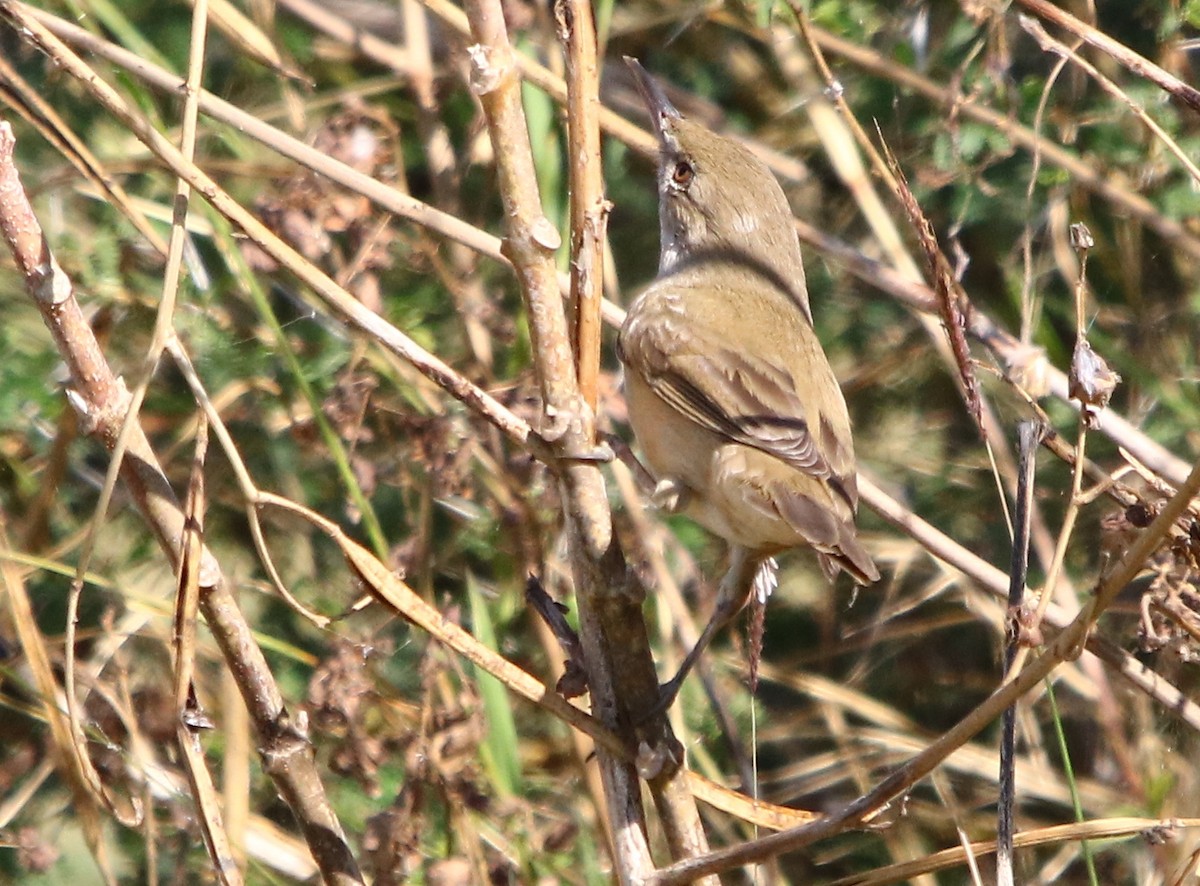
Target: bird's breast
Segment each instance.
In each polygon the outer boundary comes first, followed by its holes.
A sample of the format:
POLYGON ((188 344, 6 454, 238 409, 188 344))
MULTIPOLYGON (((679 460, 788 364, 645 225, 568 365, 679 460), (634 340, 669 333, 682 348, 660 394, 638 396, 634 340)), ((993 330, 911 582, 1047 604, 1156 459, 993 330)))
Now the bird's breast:
POLYGON ((682 484, 694 494, 707 487, 712 456, 721 443, 720 438, 695 423, 661 399, 634 369, 626 371, 625 393, 630 424, 642 448, 648 468, 657 480, 670 478, 682 484))

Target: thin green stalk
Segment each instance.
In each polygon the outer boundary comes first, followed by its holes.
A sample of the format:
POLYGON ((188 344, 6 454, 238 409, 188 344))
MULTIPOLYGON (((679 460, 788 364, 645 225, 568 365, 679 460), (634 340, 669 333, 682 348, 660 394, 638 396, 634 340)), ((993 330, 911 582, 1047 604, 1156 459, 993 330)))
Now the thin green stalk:
MULTIPOLYGON (((1048 679, 1045 683, 1060 754, 1062 759, 1065 778, 1070 791, 1076 821, 1082 823, 1085 819, 1076 781, 1072 766, 1060 715, 1057 706, 1052 681, 1048 679)), ((1081 849, 1091 886, 1100 886, 1089 841, 1081 840, 1081 849)))

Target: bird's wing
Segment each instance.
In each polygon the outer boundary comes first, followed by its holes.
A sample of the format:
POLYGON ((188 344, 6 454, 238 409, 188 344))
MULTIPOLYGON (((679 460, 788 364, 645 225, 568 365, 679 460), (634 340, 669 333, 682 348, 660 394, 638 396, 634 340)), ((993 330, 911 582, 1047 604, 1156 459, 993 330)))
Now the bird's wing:
POLYGON ((809 475, 828 481, 853 506, 857 500, 851 453, 829 419, 802 399, 791 371, 758 356, 750 349, 736 347, 719 331, 680 322, 678 316, 666 311, 627 326, 619 342, 627 365, 635 367, 655 393, 675 409, 699 425, 731 441, 758 449, 809 475))

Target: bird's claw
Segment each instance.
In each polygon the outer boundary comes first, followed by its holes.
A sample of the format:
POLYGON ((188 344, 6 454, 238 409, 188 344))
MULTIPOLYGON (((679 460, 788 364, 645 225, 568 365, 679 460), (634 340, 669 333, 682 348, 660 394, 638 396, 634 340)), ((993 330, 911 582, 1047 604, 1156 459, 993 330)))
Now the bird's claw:
POLYGON ((685 485, 674 479, 669 477, 659 480, 650 496, 651 503, 657 508, 667 513, 679 513, 686 508, 691 493, 685 485))
POLYGON ((561 461, 590 463, 607 463, 614 460, 614 451, 604 442, 600 442, 592 447, 563 453, 559 457, 561 461))

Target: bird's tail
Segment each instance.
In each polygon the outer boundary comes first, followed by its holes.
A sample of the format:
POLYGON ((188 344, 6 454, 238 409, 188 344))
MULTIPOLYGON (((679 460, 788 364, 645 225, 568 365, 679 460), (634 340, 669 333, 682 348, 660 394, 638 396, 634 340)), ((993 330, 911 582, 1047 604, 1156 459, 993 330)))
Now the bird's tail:
POLYGON ((836 548, 818 550, 818 557, 820 564, 828 579, 832 582, 840 571, 846 571, 858 585, 868 586, 879 580, 880 574, 871 557, 853 535, 845 534, 840 540, 836 548))

